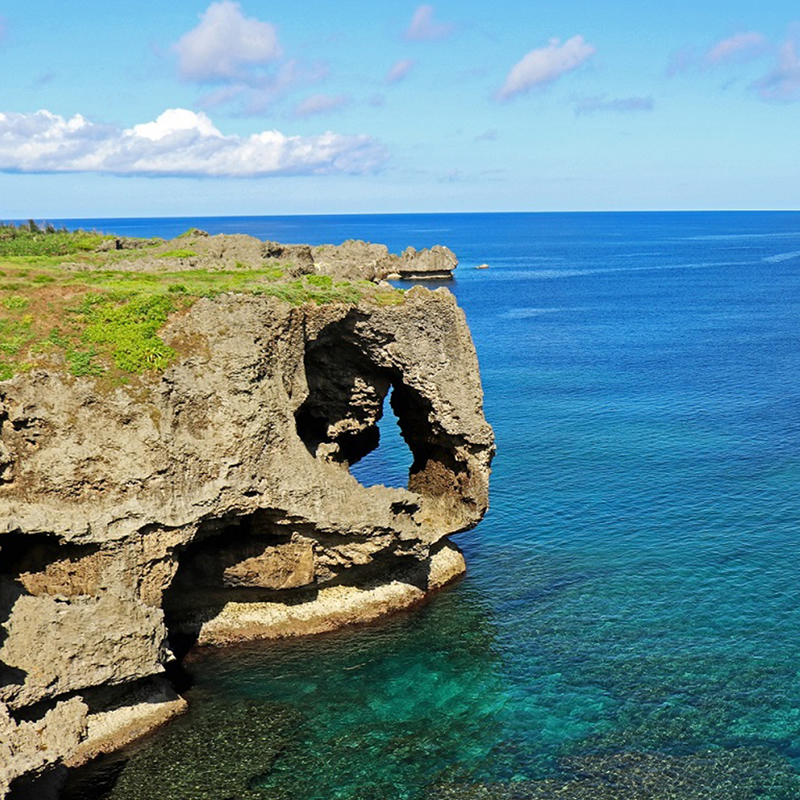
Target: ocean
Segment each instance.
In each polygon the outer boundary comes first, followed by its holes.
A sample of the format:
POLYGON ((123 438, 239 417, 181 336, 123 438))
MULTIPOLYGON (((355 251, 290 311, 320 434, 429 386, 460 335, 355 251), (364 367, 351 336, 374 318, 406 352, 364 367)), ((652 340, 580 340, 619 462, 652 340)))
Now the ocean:
MULTIPOLYGON (((287 242, 336 243, 351 237, 386 243, 393 251, 445 243, 461 260, 450 288, 467 314, 481 364, 486 414, 498 437, 489 512, 478 528, 455 538, 467 557, 468 575, 422 608, 369 626, 302 640, 257 643, 196 653, 188 659, 190 712, 140 745, 74 778, 67 796, 121 800, 402 800, 524 798, 796 800, 800 793, 800 212, 448 214, 65 221, 122 235, 173 236, 194 225, 214 233, 246 233, 287 242)), ((410 457, 387 408, 380 448, 356 468, 362 482, 404 485, 410 457)))

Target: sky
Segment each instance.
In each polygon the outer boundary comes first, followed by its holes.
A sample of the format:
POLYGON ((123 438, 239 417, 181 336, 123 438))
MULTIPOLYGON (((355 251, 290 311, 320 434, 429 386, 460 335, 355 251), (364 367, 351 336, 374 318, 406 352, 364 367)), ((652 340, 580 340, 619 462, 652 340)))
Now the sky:
POLYGON ((562 0, 555 2, 439 0, 435 3, 295 0, 291 3, 223 0, 56 1, 0 0, 0 219, 424 212, 709 209, 797 209, 800 205, 800 4, 765 0, 672 0, 668 4, 623 0, 562 0))

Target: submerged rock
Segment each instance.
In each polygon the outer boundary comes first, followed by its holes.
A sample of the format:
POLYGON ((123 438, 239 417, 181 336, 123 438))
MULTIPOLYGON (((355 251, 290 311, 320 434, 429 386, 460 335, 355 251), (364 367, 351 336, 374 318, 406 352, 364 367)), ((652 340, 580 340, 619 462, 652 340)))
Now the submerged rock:
POLYGON ((772 800, 794 800, 800 791, 800 779, 788 761, 766 749, 739 747, 729 750, 712 750, 683 755, 641 752, 600 753, 565 759, 562 763, 563 776, 538 780, 522 780, 500 784, 456 784, 437 787, 428 794, 427 800, 583 800, 751 800, 758 797, 768 797, 772 800))

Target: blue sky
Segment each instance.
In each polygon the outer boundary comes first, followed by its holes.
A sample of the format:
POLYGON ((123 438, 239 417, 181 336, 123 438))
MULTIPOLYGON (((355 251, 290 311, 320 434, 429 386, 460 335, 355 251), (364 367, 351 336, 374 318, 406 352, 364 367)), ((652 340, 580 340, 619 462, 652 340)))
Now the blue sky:
POLYGON ((0 218, 450 211, 772 208, 800 207, 800 5, 784 2, 674 0, 669 3, 569 0, 556 3, 471 0, 375 4, 361 0, 266 2, 256 0, 100 2, 2 0, 0 14, 0 218))

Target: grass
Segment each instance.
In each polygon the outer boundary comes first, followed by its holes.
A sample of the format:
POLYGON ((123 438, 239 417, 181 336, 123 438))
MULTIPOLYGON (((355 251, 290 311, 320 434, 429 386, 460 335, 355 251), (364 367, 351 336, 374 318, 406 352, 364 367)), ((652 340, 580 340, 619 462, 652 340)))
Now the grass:
POLYGON ((195 251, 188 249, 178 249, 169 251, 159 254, 158 258, 179 258, 177 259, 196 257, 197 253, 195 251))
MULTIPOLYGON (((330 276, 310 275, 288 281, 279 266, 250 267, 238 261, 233 269, 197 269, 161 272, 132 271, 113 253, 95 253, 102 235, 6 225, 0 227, 0 381, 36 368, 66 371, 76 377, 96 377, 114 383, 125 382, 130 376, 162 372, 178 355, 158 335, 171 315, 190 308, 199 298, 235 293, 275 297, 292 305, 337 303, 354 304, 365 298, 381 306, 403 303, 403 291, 380 289, 368 281, 335 281, 330 276)), ((191 250, 177 249, 158 254, 160 258, 187 258, 197 255, 191 250)))
POLYGON ((3 298, 0 302, 5 309, 10 311, 27 308, 30 302, 30 299, 26 297, 18 295, 10 295, 3 298))
POLYGON ((105 238, 111 238, 99 233, 80 230, 72 232, 62 229, 56 229, 50 225, 41 226, 32 220, 21 225, 16 225, 8 223, 0 224, 0 257, 17 257, 34 258, 44 256, 65 256, 95 250, 105 238))

